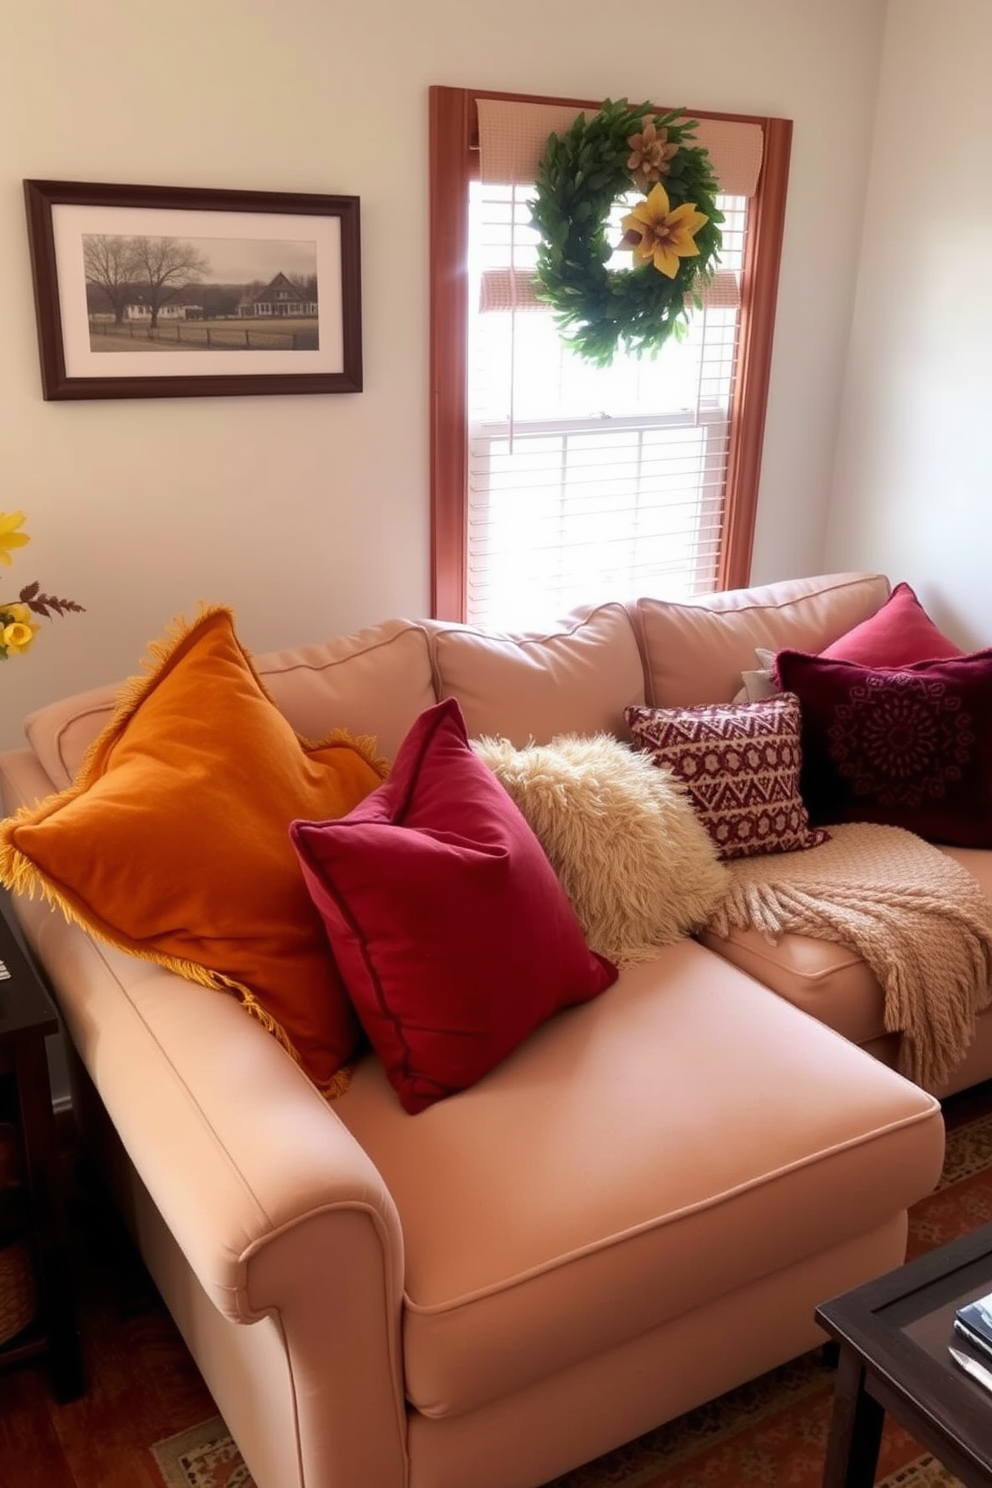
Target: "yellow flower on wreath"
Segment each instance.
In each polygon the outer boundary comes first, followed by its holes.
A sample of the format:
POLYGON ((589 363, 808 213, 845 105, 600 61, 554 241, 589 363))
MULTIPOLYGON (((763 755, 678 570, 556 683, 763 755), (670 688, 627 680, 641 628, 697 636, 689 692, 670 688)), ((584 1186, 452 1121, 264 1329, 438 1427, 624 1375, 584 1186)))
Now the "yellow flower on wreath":
MULTIPOLYGON (((77 602, 41 592, 40 584, 36 581, 23 587, 15 600, 8 601, 0 600, 0 660, 26 653, 41 627, 34 618, 83 611, 84 607, 77 602)), ((18 511, 11 513, 0 512, 0 562, 8 566, 12 563, 11 552, 30 541, 29 535, 20 530, 25 520, 24 512, 18 511)))
POLYGON ((693 237, 710 219, 693 204, 686 202, 672 210, 666 189, 658 182, 644 200, 621 220, 624 235, 620 247, 632 250, 635 266, 652 263, 658 271, 673 279, 678 272, 680 259, 697 255, 699 250, 693 237))

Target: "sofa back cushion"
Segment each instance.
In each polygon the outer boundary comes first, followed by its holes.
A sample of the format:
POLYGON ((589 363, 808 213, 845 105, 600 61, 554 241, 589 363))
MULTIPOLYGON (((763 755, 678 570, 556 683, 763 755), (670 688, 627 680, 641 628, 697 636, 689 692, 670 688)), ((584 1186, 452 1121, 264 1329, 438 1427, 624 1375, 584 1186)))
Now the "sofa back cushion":
POLYGON ((271 696, 297 732, 308 737, 322 737, 330 727, 342 726, 354 734, 375 736, 379 752, 392 759, 415 718, 436 702, 427 634, 422 624, 395 618, 345 637, 338 637, 312 645, 265 653, 257 659, 256 666, 271 696))
POLYGON ((504 737, 520 748, 529 743, 545 744, 558 734, 572 733, 588 735, 604 732, 626 739, 630 737, 622 715, 625 705, 644 701, 644 675, 635 633, 626 608, 617 602, 576 610, 552 632, 501 633, 445 622, 429 622, 438 699, 457 698, 470 736, 504 737))
MULTIPOLYGON (((254 658, 255 669, 275 703, 296 732, 306 738, 322 738, 331 728, 345 727, 353 734, 374 736, 379 753, 391 758, 412 722, 435 701, 427 637, 423 625, 403 620, 391 620, 349 635, 306 646, 267 652, 254 658)), ((116 683, 71 696, 33 712, 25 720, 26 737, 55 786, 61 790, 73 782, 88 748, 110 721, 120 686, 116 683)))
POLYGON ((683 603, 643 598, 629 606, 643 652, 647 700, 652 706, 671 707, 729 701, 740 691, 742 674, 756 666, 755 647, 776 651, 785 647, 816 653, 874 613, 885 602, 891 587, 884 575, 851 572, 782 581, 768 586, 725 591, 683 603))
POLYGON ((27 715, 24 721, 24 728, 27 739, 56 788, 62 790, 72 783, 87 750, 111 720, 121 683, 111 683, 60 699, 27 715))

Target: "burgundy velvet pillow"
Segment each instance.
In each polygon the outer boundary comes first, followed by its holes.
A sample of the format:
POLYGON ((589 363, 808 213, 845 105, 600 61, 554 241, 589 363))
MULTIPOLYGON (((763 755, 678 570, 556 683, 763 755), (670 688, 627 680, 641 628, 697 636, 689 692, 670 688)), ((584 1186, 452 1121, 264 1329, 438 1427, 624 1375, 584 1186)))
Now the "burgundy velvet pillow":
POLYGON ((783 686, 799 697, 802 715, 802 793, 813 824, 868 821, 904 827, 933 842, 972 847, 992 847, 992 649, 967 655, 927 661, 903 668, 872 668, 793 651, 779 651, 776 662, 783 686))
POLYGON ((492 771, 471 750, 459 704, 451 698, 422 713, 403 741, 387 781, 346 817, 320 822, 295 821, 290 831, 311 896, 320 913, 347 990, 366 1032, 406 1110, 412 1114, 478 1081, 557 1010, 592 998, 617 979, 617 967, 589 950, 579 922, 535 834, 492 771))
POLYGON ((879 668, 900 667, 928 660, 962 656, 962 651, 940 631, 926 612, 908 583, 903 582, 896 585, 889 597, 876 613, 855 627, 819 653, 823 657, 879 668))

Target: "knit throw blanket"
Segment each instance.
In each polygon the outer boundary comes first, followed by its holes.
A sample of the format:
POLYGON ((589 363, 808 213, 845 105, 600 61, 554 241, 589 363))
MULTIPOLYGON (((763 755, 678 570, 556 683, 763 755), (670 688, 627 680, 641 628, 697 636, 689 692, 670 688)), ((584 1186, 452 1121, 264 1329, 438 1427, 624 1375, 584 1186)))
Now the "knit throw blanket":
POLYGON ((860 823, 830 827, 831 840, 811 850, 738 859, 729 863, 729 891, 706 928, 726 938, 733 928, 757 930, 772 942, 787 932, 846 944, 858 951, 884 989, 884 1029, 901 1033, 898 1069, 928 1091, 938 1088, 961 1059, 973 1036, 976 1015, 992 1001, 992 904, 966 869, 935 847, 902 828, 860 823))

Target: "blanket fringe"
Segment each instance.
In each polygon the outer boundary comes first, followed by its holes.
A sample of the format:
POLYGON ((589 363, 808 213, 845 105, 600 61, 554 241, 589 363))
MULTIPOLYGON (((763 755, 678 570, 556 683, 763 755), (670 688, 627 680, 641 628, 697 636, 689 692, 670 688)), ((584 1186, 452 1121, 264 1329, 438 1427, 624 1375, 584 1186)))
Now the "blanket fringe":
POLYGON ((888 847, 877 834, 898 832, 900 840, 912 836, 897 829, 854 824, 831 830, 836 841, 806 853, 783 855, 763 865, 754 859, 732 864, 727 892, 706 928, 716 935, 728 939, 733 929, 754 930, 773 944, 786 933, 851 945, 863 958, 879 982, 884 996, 884 1028, 901 1035, 897 1068, 928 1090, 941 1087, 962 1057, 973 1037, 975 1017, 992 1003, 992 907, 975 880, 960 865, 923 840, 908 848, 904 839, 895 843, 907 868, 905 882, 895 873, 871 875, 872 851, 888 847))

